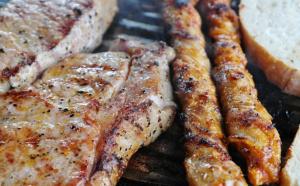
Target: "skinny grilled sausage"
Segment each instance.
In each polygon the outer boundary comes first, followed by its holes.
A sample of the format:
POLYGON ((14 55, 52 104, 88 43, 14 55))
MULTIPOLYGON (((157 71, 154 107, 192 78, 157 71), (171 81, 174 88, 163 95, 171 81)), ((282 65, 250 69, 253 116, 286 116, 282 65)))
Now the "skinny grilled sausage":
POLYGON ((195 1, 164 0, 164 16, 166 24, 170 26, 169 34, 171 35, 173 46, 177 53, 177 59, 173 62, 174 80, 174 84, 176 89, 176 93, 181 105, 182 110, 184 114, 184 124, 186 137, 186 141, 185 145, 187 154, 184 164, 186 169, 188 181, 190 185, 226 185, 230 184, 235 185, 247 185, 240 169, 231 159, 224 143, 224 136, 222 132, 221 121, 222 120, 217 101, 215 88, 212 80, 210 76, 210 63, 205 51, 205 41, 200 30, 201 24, 200 17, 194 7, 195 1))
POLYGON ((220 95, 224 113, 226 117, 226 125, 229 136, 229 142, 234 145, 247 161, 249 182, 254 185, 259 185, 277 182, 279 177, 278 175, 280 167, 281 141, 278 133, 272 122, 272 118, 257 97, 257 92, 251 75, 246 68, 247 60, 240 45, 239 26, 238 18, 234 11, 230 8, 230 0, 200 0, 201 11, 203 12, 208 23, 209 35, 213 41, 214 51, 214 62, 215 66, 213 71, 213 75, 216 82, 219 95, 220 95))

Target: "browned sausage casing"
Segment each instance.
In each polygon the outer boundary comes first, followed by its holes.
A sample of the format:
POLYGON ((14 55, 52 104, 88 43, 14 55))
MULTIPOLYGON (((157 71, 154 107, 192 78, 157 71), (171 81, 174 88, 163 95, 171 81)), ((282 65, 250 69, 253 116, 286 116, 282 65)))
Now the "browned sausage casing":
POLYGON ((272 122, 272 118, 257 97, 257 92, 251 75, 246 69, 247 60, 240 46, 239 25, 238 18, 234 11, 230 8, 230 0, 200 0, 200 6, 202 11, 205 15, 206 20, 208 21, 209 35, 213 41, 214 49, 214 59, 215 67, 213 71, 214 78, 217 84, 218 91, 226 118, 226 123, 229 136, 229 142, 233 144, 246 159, 248 168, 248 178, 252 185, 259 185, 273 183, 278 181, 278 175, 280 167, 281 141, 278 133, 272 122))
POLYGON ((240 169, 231 159, 223 142, 224 138, 221 126, 221 116, 217 102, 215 87, 210 76, 210 63, 205 51, 205 42, 202 34, 200 30, 201 24, 200 16, 193 6, 197 1, 192 1, 185 3, 182 1, 165 0, 164 13, 166 24, 170 26, 170 33, 172 40, 172 44, 177 53, 177 59, 173 62, 174 80, 174 84, 176 89, 176 93, 181 105, 182 110, 184 114, 184 123, 186 138, 186 145, 187 155, 184 164, 186 169, 188 181, 190 185, 225 185, 229 184, 238 185, 247 185, 240 169))

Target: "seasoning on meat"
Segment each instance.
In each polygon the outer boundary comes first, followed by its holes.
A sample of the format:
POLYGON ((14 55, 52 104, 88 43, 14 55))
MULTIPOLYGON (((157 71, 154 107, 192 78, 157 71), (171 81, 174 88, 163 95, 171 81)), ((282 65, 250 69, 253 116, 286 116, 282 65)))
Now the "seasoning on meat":
POLYGON ((239 26, 238 18, 234 11, 230 8, 230 0, 200 0, 200 6, 208 23, 209 34, 213 42, 214 50, 214 61, 215 67, 213 71, 214 78, 216 82, 220 97, 220 99, 226 119, 226 126, 229 136, 229 142, 234 145, 247 161, 248 171, 248 177, 251 184, 256 185, 268 184, 277 182, 279 178, 281 147, 281 141, 278 133, 272 122, 272 118, 257 97, 257 92, 252 77, 246 68, 247 60, 240 45, 239 26))
POLYGON ((185 146, 187 151, 187 155, 184 164, 186 169, 188 181, 190 185, 197 185, 201 186, 206 185, 247 185, 243 177, 241 170, 231 159, 227 151, 221 125, 222 120, 217 101, 215 87, 210 75, 210 63, 205 51, 205 41, 200 29, 201 25, 200 17, 194 7, 195 1, 189 3, 185 6, 177 7, 172 0, 165 0, 164 15, 166 23, 170 26, 169 34, 171 35, 173 46, 176 50, 177 54, 176 60, 173 62, 174 80, 174 84, 176 88, 176 93, 182 108, 184 116, 184 123, 186 138, 185 146))
POLYGON ((117 9, 117 0, 67 0, 69 1, 57 0, 44 1, 38 0, 10 0, 5 6, 0 8, 0 56, 1 60, 0 65, 0 93, 4 93, 12 87, 18 88, 32 83, 40 73, 56 63, 63 58, 74 53, 93 51, 101 42, 102 36, 112 21, 117 9))
POLYGON ((117 46, 130 54, 122 52, 108 52, 96 54, 78 54, 70 56, 46 71, 41 78, 31 86, 22 90, 14 90, 0 95, 0 185, 87 185, 91 184, 98 185, 116 185, 124 170, 131 156, 141 147, 155 140, 172 122, 175 112, 175 105, 172 99, 172 91, 169 79, 169 63, 175 56, 174 51, 163 43, 153 43, 145 46, 136 42, 123 41, 117 46), (98 172, 93 176, 96 166, 98 172))
POLYGON ((139 42, 133 41, 122 40, 113 48, 118 51, 124 51, 130 54, 132 58, 130 72, 126 81, 118 96, 107 105, 108 108, 112 108, 109 114, 113 111, 113 115, 116 116, 112 126, 114 126, 110 132, 100 152, 100 159, 98 167, 99 171, 92 177, 91 184, 96 185, 116 185, 127 165, 130 158, 139 148, 147 145, 152 142, 164 131, 165 131, 172 122, 175 114, 175 105, 172 99, 172 90, 169 78, 169 62, 175 58, 175 51, 161 42, 149 44, 145 46, 139 42))

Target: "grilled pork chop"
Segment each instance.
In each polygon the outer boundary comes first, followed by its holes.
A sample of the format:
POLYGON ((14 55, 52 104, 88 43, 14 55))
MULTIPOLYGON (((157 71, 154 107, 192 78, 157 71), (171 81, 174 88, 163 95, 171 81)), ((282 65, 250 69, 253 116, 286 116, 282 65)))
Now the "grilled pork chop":
POLYGON ((129 52, 132 58, 130 72, 128 78, 116 99, 109 102, 107 108, 116 108, 113 115, 117 115, 113 122, 115 125, 107 138, 100 154, 100 163, 98 167, 99 171, 92 177, 91 185, 115 185, 126 167, 130 158, 140 147, 145 146, 154 141, 171 123, 173 119, 175 110, 175 105, 172 99, 172 89, 169 80, 169 71, 168 62, 175 58, 175 53, 173 49, 166 47, 164 43, 157 43, 151 44, 146 47, 136 42, 129 42, 122 39, 115 49, 129 52))
POLYGON ((42 0, 10 0, 5 7, 0 9, 0 56, 1 60, 0 65, 0 92, 5 92, 11 87, 20 87, 32 83, 40 73, 64 57, 73 53, 84 52, 90 51, 100 44, 103 34, 110 24, 116 11, 116 0, 50 0, 46 1, 42 0))
POLYGON ((0 185, 84 185, 88 184, 109 185, 115 185, 126 166, 129 159, 141 146, 146 145, 157 138, 160 133, 168 127, 172 120, 175 108, 172 99, 172 92, 168 77, 168 62, 174 58, 174 51, 170 48, 161 43, 156 43, 145 46, 132 42, 122 41, 120 47, 131 55, 121 52, 109 52, 98 54, 78 54, 68 58, 46 71, 42 78, 28 88, 18 91, 11 91, 0 96, 0 185), (99 171, 90 179, 98 162, 99 171))
POLYGON ((0 179, 1 185, 52 185, 59 184, 63 185, 84 183, 91 173, 93 166, 96 162, 96 157, 97 145, 101 136, 100 127, 94 122, 88 120, 84 117, 89 107, 93 108, 95 105, 104 104, 98 97, 102 96, 108 100, 110 96, 101 94, 102 91, 114 92, 118 90, 114 84, 120 84, 124 82, 128 71, 129 57, 123 53, 101 53, 103 54, 83 55, 77 55, 69 58, 47 71, 41 80, 37 81, 31 90, 21 91, 11 91, 1 96, 0 101, 0 179), (106 84, 97 84, 100 79, 107 82, 106 84), (86 80, 89 82, 83 84, 82 80, 86 80), (111 71, 111 67, 115 69, 115 72, 111 71))

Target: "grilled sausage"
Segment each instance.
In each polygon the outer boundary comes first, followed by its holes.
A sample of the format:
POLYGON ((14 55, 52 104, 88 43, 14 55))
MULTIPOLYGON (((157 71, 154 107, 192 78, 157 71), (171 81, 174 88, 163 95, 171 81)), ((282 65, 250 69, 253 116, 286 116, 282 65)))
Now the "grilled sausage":
POLYGON ((222 120, 217 101, 215 88, 212 80, 210 76, 210 63, 205 51, 205 43, 204 38, 200 30, 201 24, 200 16, 193 6, 197 1, 182 1, 164 0, 164 16, 166 24, 170 26, 169 34, 171 35, 173 46, 177 53, 177 59, 173 62, 174 82, 177 96, 181 105, 182 110, 184 114, 184 124, 186 137, 186 141, 185 145, 187 154, 184 164, 186 169, 189 185, 226 185, 230 184, 237 185, 247 185, 240 169, 231 159, 224 143, 224 136, 222 132, 221 121, 222 120))
POLYGON ((230 0, 200 0, 200 7, 203 12, 208 23, 209 35, 213 41, 214 51, 214 62, 215 66, 213 71, 213 75, 216 82, 219 95, 220 95, 224 113, 226 117, 226 125, 229 136, 229 142, 234 145, 247 161, 249 182, 254 185, 259 185, 273 183, 278 181, 278 175, 280 167, 281 141, 278 133, 272 122, 272 118, 257 97, 257 91, 252 77, 246 68, 247 60, 240 45, 239 27, 238 18, 234 11, 230 8, 230 0))

